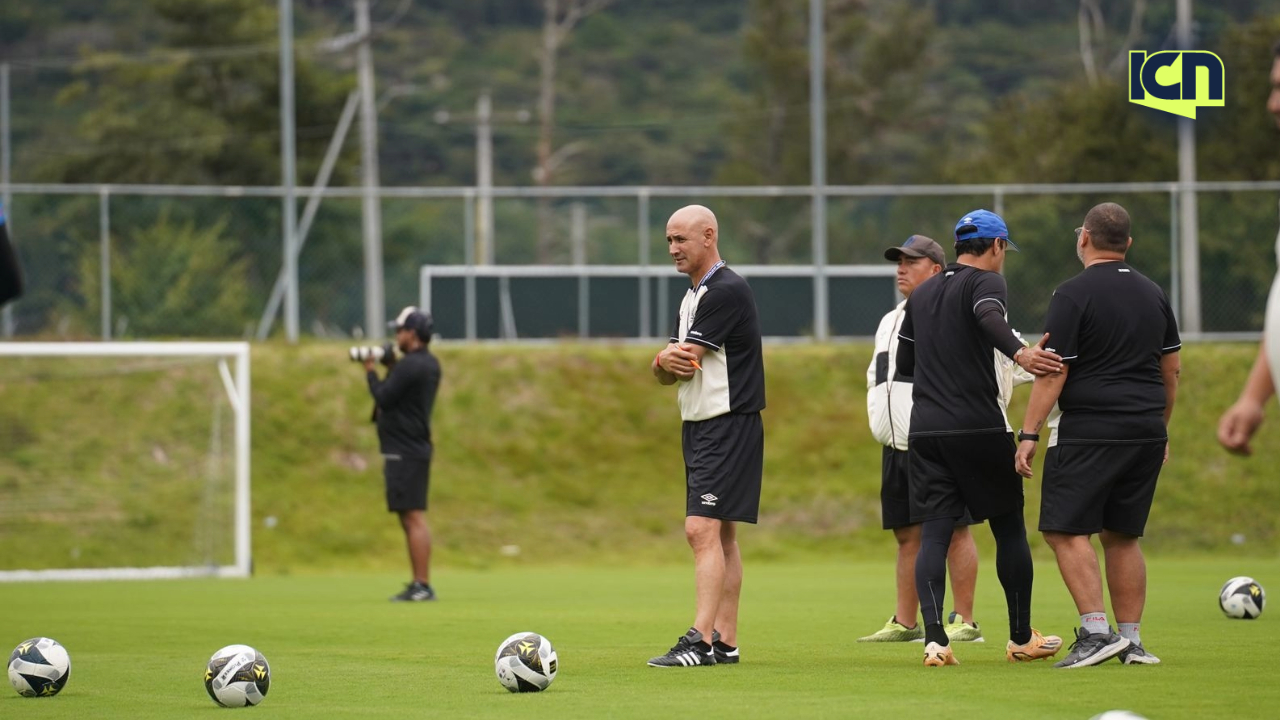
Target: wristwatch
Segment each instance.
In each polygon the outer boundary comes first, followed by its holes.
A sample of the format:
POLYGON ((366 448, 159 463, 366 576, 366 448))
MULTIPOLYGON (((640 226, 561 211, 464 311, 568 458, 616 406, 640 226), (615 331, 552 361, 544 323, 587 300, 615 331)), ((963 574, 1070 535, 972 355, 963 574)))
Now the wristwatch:
POLYGON ((1017 435, 1018 442, 1027 441, 1039 442, 1041 436, 1037 433, 1027 433, 1020 429, 1017 435))

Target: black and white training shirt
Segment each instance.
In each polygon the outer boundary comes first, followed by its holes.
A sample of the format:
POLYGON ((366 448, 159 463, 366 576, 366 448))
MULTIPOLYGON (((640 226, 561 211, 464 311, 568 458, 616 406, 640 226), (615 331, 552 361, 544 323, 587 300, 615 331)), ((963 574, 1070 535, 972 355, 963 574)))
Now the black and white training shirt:
POLYGON ((759 412, 765 408, 765 390, 760 327, 753 294, 746 280, 720 262, 694 287, 690 288, 682 301, 676 326, 670 339, 674 343, 695 343, 708 349, 692 379, 679 383, 678 398, 682 419, 686 421, 701 421, 729 413, 746 414, 759 412))
POLYGON ((954 262, 918 286, 908 299, 899 336, 897 366, 900 373, 913 376, 912 410, 909 437, 1004 432, 1010 431, 1001 401, 1001 389, 992 360, 995 349, 1010 358, 1022 345, 1003 319, 1006 315, 1006 283, 1001 274, 954 262), (979 323, 979 316, 997 311, 996 323, 1003 328, 993 328, 991 323, 979 323))
POLYGON ((1161 369, 1161 356, 1180 350, 1181 342, 1173 311, 1162 288, 1123 261, 1095 263, 1057 288, 1049 304, 1045 330, 1049 335, 1045 348, 1061 355, 1069 370, 1057 403, 1062 414, 1057 423, 1056 442, 1145 442, 1167 438, 1163 415, 1167 403, 1161 369))

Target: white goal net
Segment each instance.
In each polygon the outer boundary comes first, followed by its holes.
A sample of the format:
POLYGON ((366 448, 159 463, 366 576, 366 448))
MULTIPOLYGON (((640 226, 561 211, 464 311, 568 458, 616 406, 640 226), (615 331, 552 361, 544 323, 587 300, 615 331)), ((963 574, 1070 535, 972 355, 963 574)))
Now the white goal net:
POLYGON ((39 343, 0 343, 0 549, 0 581, 248 576, 251 572, 249 495, 250 381, 248 344, 239 342, 39 343))

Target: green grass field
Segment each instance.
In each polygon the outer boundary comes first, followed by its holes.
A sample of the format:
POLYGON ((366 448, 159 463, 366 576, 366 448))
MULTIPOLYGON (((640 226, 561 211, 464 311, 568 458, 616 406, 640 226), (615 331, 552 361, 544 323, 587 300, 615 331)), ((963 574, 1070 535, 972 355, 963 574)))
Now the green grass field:
MULTIPOLYGON (((742 612, 742 664, 710 668, 653 669, 644 661, 669 647, 692 619, 692 573, 688 565, 636 568, 596 566, 441 570, 435 579, 441 602, 415 605, 388 603, 399 577, 380 575, 316 575, 230 580, 0 585, 0 640, 6 649, 33 635, 50 635, 66 645, 73 659, 73 675, 61 696, 35 700, 0 691, 0 718, 204 718, 222 712, 204 693, 203 666, 214 649, 233 643, 251 643, 272 663, 273 684, 263 705, 242 711, 259 718, 383 718, 406 717, 641 718, 679 716, 790 718, 1023 718, 1084 720, 1105 709, 1128 708, 1154 720, 1273 716, 1280 704, 1280 687, 1268 657, 1280 639, 1280 627, 1269 614, 1253 622, 1225 620, 1215 605, 1218 586, 1232 575, 1251 574, 1265 584, 1280 577, 1280 560, 1152 560, 1149 599, 1143 630, 1145 644, 1165 661, 1158 667, 1125 667, 1113 661, 1096 668, 1059 671, 1045 663, 1011 666, 1004 661, 1004 609, 992 558, 984 552, 976 611, 989 642, 956 645, 959 668, 921 668, 919 644, 859 645, 853 639, 880 626, 892 608, 892 566, 886 563, 749 563, 742 612), (502 638, 528 629, 550 637, 560 656, 559 677, 545 694, 511 695, 493 677, 492 656, 502 638)), ((1039 564, 1034 609, 1038 629, 1067 636, 1077 619, 1054 565, 1039 564)))

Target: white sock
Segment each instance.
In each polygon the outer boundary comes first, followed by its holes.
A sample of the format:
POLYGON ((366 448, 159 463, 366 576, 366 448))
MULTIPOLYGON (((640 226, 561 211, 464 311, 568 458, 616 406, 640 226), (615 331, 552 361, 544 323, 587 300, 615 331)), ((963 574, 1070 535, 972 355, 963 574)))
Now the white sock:
POLYGON ((1118 626, 1120 635, 1129 640, 1136 645, 1141 645, 1139 630, 1141 623, 1119 623, 1118 626))
POLYGON ((1080 616, 1080 625, 1090 634, 1107 634, 1110 630, 1106 612, 1097 612, 1095 613, 1087 613, 1080 616))

